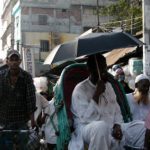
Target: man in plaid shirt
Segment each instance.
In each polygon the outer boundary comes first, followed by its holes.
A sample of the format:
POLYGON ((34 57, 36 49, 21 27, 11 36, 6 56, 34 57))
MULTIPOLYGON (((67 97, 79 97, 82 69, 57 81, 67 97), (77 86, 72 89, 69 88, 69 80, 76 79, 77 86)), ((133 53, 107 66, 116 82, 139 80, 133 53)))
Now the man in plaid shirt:
MULTIPOLYGON (((0 125, 4 127, 4 129, 14 129, 16 130, 27 129, 27 123, 30 119, 31 121, 31 126, 35 128, 34 114, 35 109, 36 111, 36 106, 35 104, 36 100, 35 93, 35 89, 31 75, 25 71, 20 68, 19 66, 21 62, 21 57, 18 51, 14 50, 9 50, 7 56, 7 62, 8 68, 0 72, 0 125)), ((0 149, 7 149, 7 147, 1 147, 1 145, 5 145, 3 142, 4 136, 3 138, 1 134, 0 137, 0 149)), ((24 146, 19 149, 24 150, 24 146)))

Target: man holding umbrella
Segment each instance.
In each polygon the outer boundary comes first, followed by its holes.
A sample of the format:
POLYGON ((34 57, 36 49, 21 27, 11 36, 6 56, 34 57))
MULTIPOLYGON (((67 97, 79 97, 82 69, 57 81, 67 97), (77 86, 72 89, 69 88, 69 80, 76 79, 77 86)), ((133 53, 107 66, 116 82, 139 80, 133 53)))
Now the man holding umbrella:
POLYGON ((75 88, 72 95, 72 99, 71 110, 74 116, 74 126, 75 130, 72 136, 71 140, 69 144, 69 149, 71 150, 75 149, 76 150, 82 150, 85 142, 89 145, 89 150, 108 150, 110 147, 110 139, 108 135, 110 135, 111 131, 110 131, 115 123, 119 124, 123 122, 123 119, 121 113, 120 108, 116 100, 116 96, 114 91, 110 83, 108 82, 107 77, 107 66, 105 57, 104 57, 100 54, 95 54, 97 55, 92 55, 88 57, 87 65, 90 73, 89 77, 83 81, 78 84, 75 88))

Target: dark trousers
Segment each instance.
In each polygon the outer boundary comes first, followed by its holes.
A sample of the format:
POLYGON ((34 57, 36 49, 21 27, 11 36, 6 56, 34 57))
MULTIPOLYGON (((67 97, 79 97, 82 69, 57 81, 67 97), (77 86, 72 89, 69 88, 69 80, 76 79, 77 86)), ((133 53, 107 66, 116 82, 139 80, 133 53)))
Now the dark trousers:
MULTIPOLYGON (((26 147, 26 145, 28 141, 28 133, 22 133, 18 131, 19 132, 0 132, 0 150, 11 150, 15 149, 20 150, 27 150, 26 147)), ((26 130, 28 129, 26 123, 20 124, 21 123, 17 124, 19 123, 15 124, 11 124, 11 123, 8 125, 4 126, 4 128, 2 129, 7 130, 26 130)))

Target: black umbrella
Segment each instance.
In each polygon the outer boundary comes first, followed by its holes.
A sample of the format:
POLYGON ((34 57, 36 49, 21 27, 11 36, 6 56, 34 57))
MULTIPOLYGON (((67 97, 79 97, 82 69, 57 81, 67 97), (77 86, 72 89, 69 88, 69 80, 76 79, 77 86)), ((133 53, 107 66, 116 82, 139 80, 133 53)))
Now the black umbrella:
POLYGON ((76 57, 75 53, 74 52, 75 48, 76 50, 75 46, 75 42, 74 41, 72 42, 73 41, 70 42, 61 44, 55 47, 50 53, 47 57, 45 61, 44 60, 44 64, 48 64, 50 65, 54 63, 70 59, 71 57, 71 59, 76 57))
POLYGON ((101 52, 99 53, 104 53, 110 51, 114 49, 131 47, 140 46, 141 46, 144 44, 136 38, 129 34, 124 32, 105 32, 103 33, 91 33, 85 36, 79 37, 78 39, 71 41, 67 43, 62 44, 58 46, 54 49, 52 51, 46 59, 44 63, 45 64, 50 64, 65 60, 72 59, 81 56, 95 54, 101 52))

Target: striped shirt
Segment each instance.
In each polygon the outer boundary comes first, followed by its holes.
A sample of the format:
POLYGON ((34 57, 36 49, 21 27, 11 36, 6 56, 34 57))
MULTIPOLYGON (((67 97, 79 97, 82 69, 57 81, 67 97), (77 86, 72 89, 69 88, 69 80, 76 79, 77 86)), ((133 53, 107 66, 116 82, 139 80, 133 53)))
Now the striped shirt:
POLYGON ((4 124, 5 125, 11 123, 18 123, 27 122, 30 118, 29 119, 30 114, 34 112, 36 108, 35 101, 36 103, 35 90, 35 89, 31 75, 25 71, 20 68, 20 72, 16 83, 13 87, 10 83, 10 76, 9 69, 6 69, 0 72, 0 124, 4 124))

